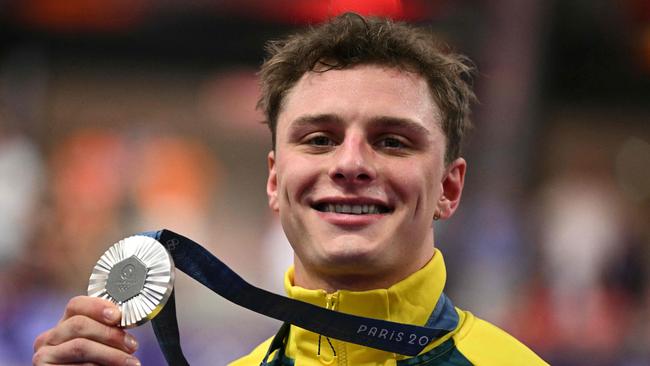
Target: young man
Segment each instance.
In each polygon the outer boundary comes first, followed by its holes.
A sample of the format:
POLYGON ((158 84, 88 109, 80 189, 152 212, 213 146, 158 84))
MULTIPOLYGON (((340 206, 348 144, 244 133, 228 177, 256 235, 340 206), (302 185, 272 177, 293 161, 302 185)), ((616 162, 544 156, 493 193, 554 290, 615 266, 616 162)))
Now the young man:
MULTIPOLYGON (((233 365, 301 365, 511 365, 530 366, 547 364, 530 350, 503 331, 465 311, 454 308, 442 292, 446 276, 442 254, 435 248, 433 221, 452 217, 460 201, 467 163, 460 157, 460 144, 468 125, 469 106, 474 96, 467 82, 471 69, 461 57, 436 49, 432 36, 422 30, 380 19, 367 19, 354 14, 344 14, 323 25, 269 46, 270 58, 262 67, 262 97, 260 101, 272 132, 274 147, 268 156, 269 174, 267 186, 270 207, 279 214, 284 230, 295 252, 294 265, 284 278, 288 296, 340 312, 421 326, 438 327, 444 323, 449 332, 429 343, 420 355, 409 357, 328 338, 294 326, 284 327, 277 336, 279 347, 271 347, 271 338, 233 365)), ((124 364, 134 349, 133 340, 114 325, 119 316, 114 307, 98 299, 79 297, 71 300, 60 323, 36 339, 34 365, 91 362, 98 364, 124 364)))
POLYGON ((295 253, 294 265, 285 276, 285 287, 290 297, 345 313, 409 324, 434 326, 443 319, 456 319, 450 332, 429 344, 419 356, 408 357, 330 339, 294 326, 279 336, 284 338, 284 345, 277 350, 269 350, 271 339, 233 365, 259 365, 266 355, 273 365, 512 365, 546 365, 543 361, 525 346, 498 328, 452 306, 442 310, 453 314, 439 314, 445 279, 443 255, 435 249, 433 221, 450 218, 459 206, 467 163, 460 156, 460 144, 469 124, 469 106, 474 96, 467 82, 471 70, 462 57, 440 51, 431 35, 421 30, 379 19, 366 19, 353 14, 345 14, 319 27, 270 45, 270 57, 262 67, 262 97, 260 101, 273 135, 274 149, 268 155, 269 175, 267 186, 270 207, 279 214, 283 228, 295 253))

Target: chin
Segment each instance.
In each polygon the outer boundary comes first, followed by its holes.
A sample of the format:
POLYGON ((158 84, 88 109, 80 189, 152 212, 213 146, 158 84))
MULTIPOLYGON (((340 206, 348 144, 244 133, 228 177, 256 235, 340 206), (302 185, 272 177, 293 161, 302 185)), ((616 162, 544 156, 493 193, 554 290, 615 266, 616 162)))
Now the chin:
POLYGON ((346 243, 324 248, 320 260, 321 263, 329 268, 341 270, 346 269, 355 273, 370 273, 375 272, 382 262, 386 262, 386 251, 375 245, 368 245, 368 243, 350 243, 346 243))

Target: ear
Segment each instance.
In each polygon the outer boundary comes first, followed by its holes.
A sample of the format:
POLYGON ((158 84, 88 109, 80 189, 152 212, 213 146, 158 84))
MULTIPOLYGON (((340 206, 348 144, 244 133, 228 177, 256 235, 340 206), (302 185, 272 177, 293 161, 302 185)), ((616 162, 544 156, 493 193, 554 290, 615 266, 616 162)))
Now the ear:
POLYGON ((267 156, 268 168, 267 190, 268 202, 269 206, 273 211, 278 212, 279 208, 277 194, 278 196, 277 187, 277 178, 274 151, 270 151, 267 156))
POLYGON ((449 164, 446 168, 446 172, 441 183, 443 193, 438 202, 438 211, 440 219, 446 219, 451 217, 454 213, 459 205, 462 193, 467 165, 466 161, 462 158, 458 158, 449 164))

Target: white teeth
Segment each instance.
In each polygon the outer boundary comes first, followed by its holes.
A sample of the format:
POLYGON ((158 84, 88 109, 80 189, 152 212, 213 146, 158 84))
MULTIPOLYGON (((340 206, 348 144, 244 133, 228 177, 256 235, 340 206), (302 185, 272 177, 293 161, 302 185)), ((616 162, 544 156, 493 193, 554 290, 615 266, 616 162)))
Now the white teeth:
POLYGON ((335 204, 329 203, 322 206, 322 210, 325 212, 332 212, 344 214, 379 214, 380 210, 379 206, 375 205, 359 205, 339 204, 335 204))

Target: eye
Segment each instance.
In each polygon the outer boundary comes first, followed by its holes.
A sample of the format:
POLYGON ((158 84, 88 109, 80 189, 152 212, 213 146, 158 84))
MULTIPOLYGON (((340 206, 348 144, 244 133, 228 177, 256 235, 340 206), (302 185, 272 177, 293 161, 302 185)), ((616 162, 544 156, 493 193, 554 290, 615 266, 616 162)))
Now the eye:
POLYGON ((406 148, 407 146, 405 142, 404 142, 400 139, 396 137, 387 136, 389 137, 384 137, 379 140, 378 141, 376 145, 381 148, 392 149, 399 149, 406 148))
POLYGON ((335 142, 329 137, 325 135, 314 135, 316 136, 309 137, 306 141, 307 144, 313 146, 334 146, 335 142))

